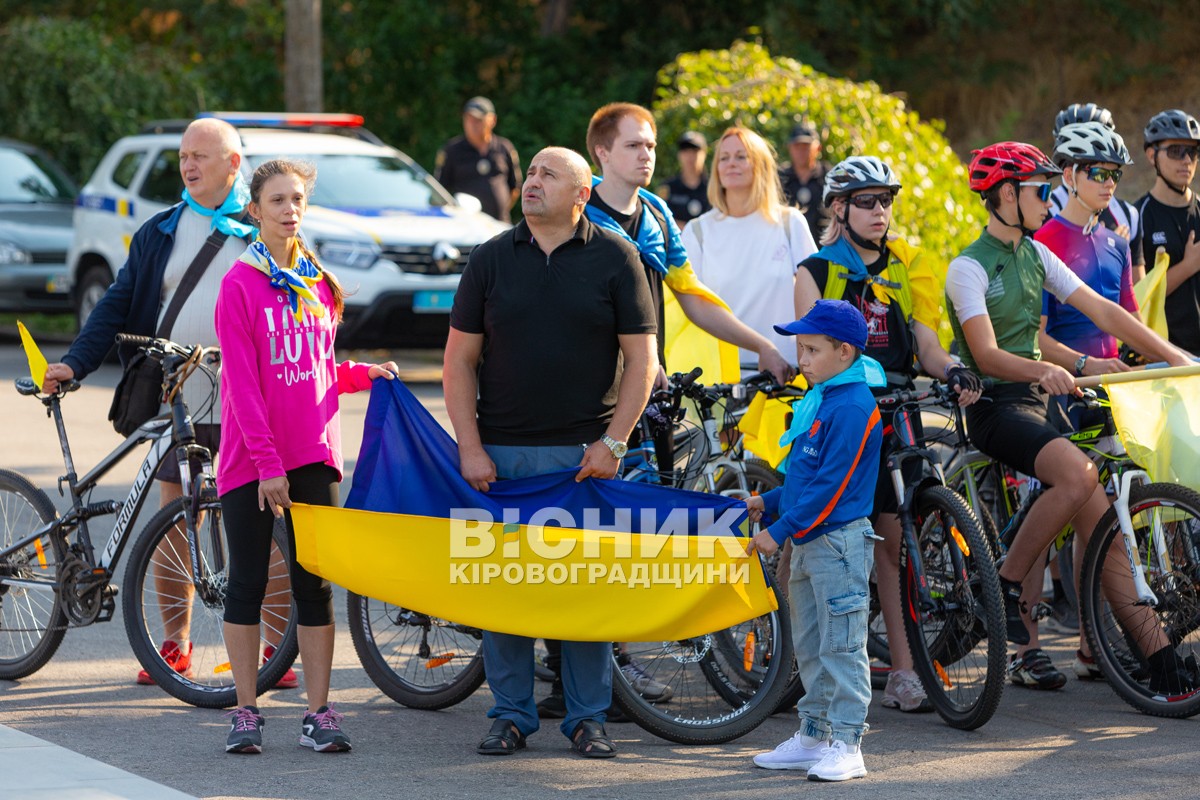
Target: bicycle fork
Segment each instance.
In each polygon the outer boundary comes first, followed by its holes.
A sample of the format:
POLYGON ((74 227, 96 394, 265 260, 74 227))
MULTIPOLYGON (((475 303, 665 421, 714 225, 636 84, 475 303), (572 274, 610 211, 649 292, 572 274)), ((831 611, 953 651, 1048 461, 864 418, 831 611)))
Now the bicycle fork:
MULTIPOLYGON (((1129 507, 1129 502, 1133 481, 1138 480, 1144 483, 1150 483, 1148 474, 1142 470, 1130 470, 1121 474, 1117 495, 1113 505, 1120 525, 1137 597, 1137 604, 1156 607, 1160 602, 1147 583, 1143 572, 1138 562, 1138 550, 1129 507)), ((1160 513, 1154 512, 1150 539, 1160 569, 1164 575, 1171 571, 1170 555, 1167 554, 1160 513)))

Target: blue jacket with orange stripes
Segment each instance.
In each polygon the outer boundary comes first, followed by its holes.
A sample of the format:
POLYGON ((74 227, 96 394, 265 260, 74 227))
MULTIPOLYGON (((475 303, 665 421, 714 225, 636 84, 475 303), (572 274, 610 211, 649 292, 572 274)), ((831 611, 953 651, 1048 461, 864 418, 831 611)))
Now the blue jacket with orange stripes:
POLYGON ((792 535, 794 544, 802 544, 872 513, 882 438, 880 415, 873 395, 865 383, 850 383, 827 388, 810 431, 795 439, 783 486, 763 494, 765 511, 777 519, 767 529, 779 544, 792 535))

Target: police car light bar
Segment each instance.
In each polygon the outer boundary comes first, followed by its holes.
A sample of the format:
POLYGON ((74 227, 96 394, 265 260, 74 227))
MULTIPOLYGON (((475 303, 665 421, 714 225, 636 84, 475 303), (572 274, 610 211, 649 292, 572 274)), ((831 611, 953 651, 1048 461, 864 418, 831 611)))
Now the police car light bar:
POLYGON ((217 118, 236 126, 281 127, 310 127, 319 126, 342 127, 361 127, 365 121, 362 115, 343 113, 286 113, 264 112, 232 112, 214 111, 199 113, 199 117, 217 118))

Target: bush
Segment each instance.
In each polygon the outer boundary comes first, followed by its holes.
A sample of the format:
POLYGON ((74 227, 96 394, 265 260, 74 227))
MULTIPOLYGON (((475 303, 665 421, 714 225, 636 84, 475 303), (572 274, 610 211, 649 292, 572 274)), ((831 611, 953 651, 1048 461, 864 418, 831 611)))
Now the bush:
MULTIPOLYGON (((786 161, 786 139, 795 121, 807 117, 824 132, 824 158, 834 163, 852 155, 875 155, 889 163, 903 185, 892 230, 925 249, 927 263, 943 275, 950 260, 977 237, 986 220, 981 202, 968 188, 966 169, 947 142, 940 121, 923 121, 898 97, 885 94, 875 83, 858 83, 825 75, 791 58, 772 58, 762 45, 737 41, 730 49, 685 53, 659 71, 655 111, 659 126, 659 142, 674 142, 684 130, 697 129, 714 142, 727 127, 740 123, 753 129, 777 146, 786 161)), ((664 175, 671 173, 666 163, 657 170, 664 175)))
POLYGON ((13 21, 0 32, 0 72, 8 77, 0 83, 0 117, 6 120, 5 135, 32 143, 50 152, 80 181, 87 178, 104 152, 118 138, 136 132, 146 120, 167 117, 191 117, 200 104, 201 93, 197 82, 166 52, 147 45, 134 45, 127 37, 105 34, 91 22, 27 18, 13 21))

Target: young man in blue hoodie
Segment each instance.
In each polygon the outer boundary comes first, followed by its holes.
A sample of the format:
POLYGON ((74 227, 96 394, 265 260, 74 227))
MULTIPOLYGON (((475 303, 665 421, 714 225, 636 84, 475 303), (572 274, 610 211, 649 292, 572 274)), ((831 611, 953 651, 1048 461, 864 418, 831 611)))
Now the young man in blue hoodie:
POLYGON ((768 515, 775 520, 755 536, 748 550, 771 555, 789 536, 793 543, 789 589, 792 631, 799 671, 807 692, 797 705, 802 728, 772 751, 754 756, 755 765, 769 769, 803 769, 813 781, 840 781, 867 775, 860 747, 871 693, 866 637, 874 535, 871 520, 882 435, 879 411, 869 386, 886 382, 881 365, 863 354, 869 333, 863 316, 850 302, 822 299, 800 320, 775 328, 782 335, 797 335, 800 369, 811 388, 793 408, 793 423, 781 443, 791 443, 784 486, 746 501, 753 521, 768 515))

